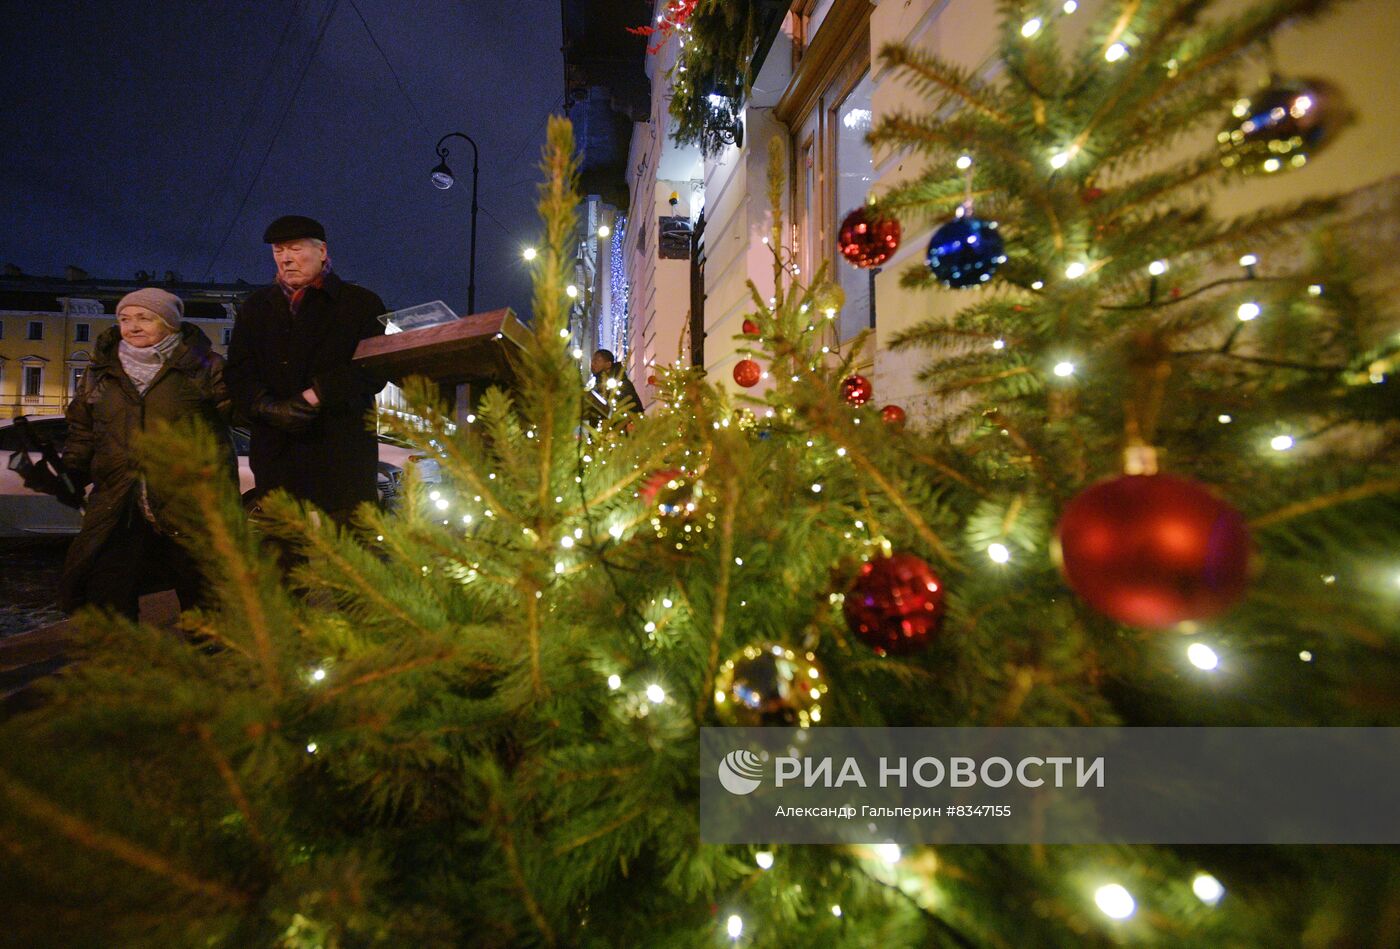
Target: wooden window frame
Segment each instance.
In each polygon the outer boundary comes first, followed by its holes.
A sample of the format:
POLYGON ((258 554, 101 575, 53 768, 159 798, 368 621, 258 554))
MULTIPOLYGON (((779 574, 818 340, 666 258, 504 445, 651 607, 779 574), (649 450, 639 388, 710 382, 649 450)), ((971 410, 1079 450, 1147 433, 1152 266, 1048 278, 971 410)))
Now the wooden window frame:
MULTIPOLYGON (((870 18, 872 7, 868 0, 837 0, 825 17, 812 44, 794 43, 803 47, 791 81, 775 109, 775 116, 790 130, 788 199, 793 229, 791 237, 798 257, 812 274, 824 262, 835 261, 835 232, 842 209, 836 208, 836 150, 839 128, 836 110, 871 69, 870 42, 870 18), (814 134, 816 145, 815 195, 811 204, 799 216, 800 180, 800 157, 808 139, 796 140, 814 114, 818 116, 814 134), (811 241, 805 240, 808 232, 814 234, 811 241)), ((792 8, 802 32, 816 0, 801 0, 792 8)))

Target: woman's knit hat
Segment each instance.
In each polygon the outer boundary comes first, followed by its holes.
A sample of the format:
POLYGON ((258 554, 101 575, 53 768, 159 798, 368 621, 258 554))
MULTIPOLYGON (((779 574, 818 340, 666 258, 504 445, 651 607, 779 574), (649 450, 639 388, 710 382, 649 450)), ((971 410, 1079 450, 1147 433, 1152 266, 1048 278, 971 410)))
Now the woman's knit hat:
POLYGON ((129 293, 118 302, 115 312, 119 315, 126 306, 141 306, 155 313, 173 330, 179 328, 183 315, 183 301, 177 296, 160 288, 146 287, 129 293))

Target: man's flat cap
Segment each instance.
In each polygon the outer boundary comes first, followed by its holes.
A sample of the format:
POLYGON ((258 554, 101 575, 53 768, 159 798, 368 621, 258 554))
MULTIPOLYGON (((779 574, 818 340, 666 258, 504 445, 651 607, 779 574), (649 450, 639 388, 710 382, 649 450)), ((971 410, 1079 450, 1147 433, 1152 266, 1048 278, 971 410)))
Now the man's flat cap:
POLYGON ((289 215, 278 218, 268 226, 263 236, 264 242, 269 244, 280 243, 309 238, 325 241, 326 237, 324 228, 321 223, 311 218, 297 215, 289 215))

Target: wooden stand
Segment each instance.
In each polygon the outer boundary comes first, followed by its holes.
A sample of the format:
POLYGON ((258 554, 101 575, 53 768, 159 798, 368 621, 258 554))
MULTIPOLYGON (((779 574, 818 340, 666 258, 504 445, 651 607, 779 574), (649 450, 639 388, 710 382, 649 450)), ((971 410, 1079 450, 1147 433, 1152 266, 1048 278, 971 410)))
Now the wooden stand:
POLYGON ((514 379, 513 357, 525 343, 529 331, 507 307, 432 326, 361 340, 353 360, 399 384, 412 375, 424 376, 438 383, 444 396, 454 401, 454 414, 461 420, 471 409, 473 395, 493 385, 509 385, 514 379))

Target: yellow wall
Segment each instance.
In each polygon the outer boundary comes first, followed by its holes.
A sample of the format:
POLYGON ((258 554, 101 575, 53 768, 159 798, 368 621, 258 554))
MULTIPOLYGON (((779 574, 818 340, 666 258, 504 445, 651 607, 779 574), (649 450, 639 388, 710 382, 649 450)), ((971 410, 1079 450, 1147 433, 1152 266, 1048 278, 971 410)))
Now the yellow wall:
MULTIPOLYGON (((0 418, 9 418, 19 414, 40 415, 62 414, 73 395, 72 370, 87 364, 83 354, 89 353, 100 334, 116 324, 113 315, 68 315, 53 312, 31 313, 20 311, 2 311, 0 317, 4 332, 0 342, 0 418), (37 397, 22 396, 24 359, 37 356, 47 362, 31 364, 41 365, 43 370, 41 394, 37 397), (27 339, 28 323, 37 320, 44 324, 43 340, 27 339), (89 325, 88 343, 74 340, 77 324, 89 325)), ((233 327, 232 320, 191 320, 202 328, 218 352, 225 353, 226 347, 222 343, 224 329, 233 327)))

